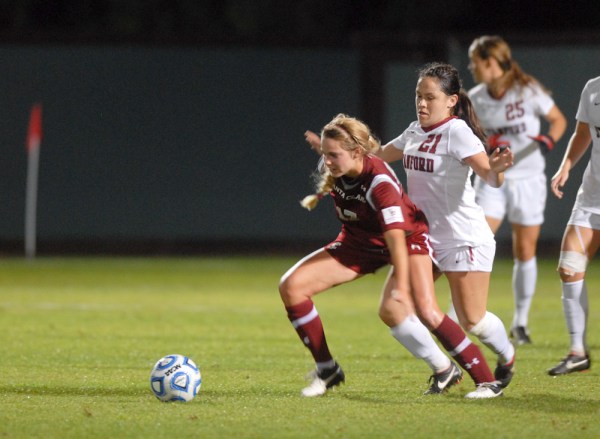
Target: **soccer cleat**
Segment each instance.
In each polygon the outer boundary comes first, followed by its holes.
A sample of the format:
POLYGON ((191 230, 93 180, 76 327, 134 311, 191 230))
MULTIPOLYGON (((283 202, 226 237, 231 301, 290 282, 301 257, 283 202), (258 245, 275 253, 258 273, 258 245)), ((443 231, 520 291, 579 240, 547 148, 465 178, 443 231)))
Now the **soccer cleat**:
POLYGON ((486 399, 498 397, 503 396, 503 392, 501 387, 498 382, 492 382, 486 383, 477 384, 477 389, 465 395, 465 398, 470 399, 486 399))
POLYGON ((581 356, 570 353, 565 357, 561 360, 556 366, 548 370, 548 374, 552 376, 565 375, 573 372, 584 371, 590 369, 591 365, 591 361, 588 354, 581 356))
POLYGON ((322 371, 314 370, 306 377, 312 380, 311 384, 303 389, 301 393, 303 397, 313 397, 323 395, 331 388, 345 382, 345 374, 337 362, 333 367, 322 371))
POLYGON ((511 327, 510 336, 518 346, 525 344, 532 344, 527 327, 521 326, 511 327))
POLYGON ((424 395, 431 394, 441 394, 452 386, 459 383, 462 379, 463 373, 453 361, 450 366, 446 371, 436 374, 432 375, 429 379, 430 386, 428 390, 424 392, 424 395))
POLYGON ((513 377, 515 369, 514 366, 515 360, 514 355, 511 362, 504 365, 497 364, 496 368, 494 372, 494 376, 498 383, 501 388, 506 388, 510 383, 513 377))

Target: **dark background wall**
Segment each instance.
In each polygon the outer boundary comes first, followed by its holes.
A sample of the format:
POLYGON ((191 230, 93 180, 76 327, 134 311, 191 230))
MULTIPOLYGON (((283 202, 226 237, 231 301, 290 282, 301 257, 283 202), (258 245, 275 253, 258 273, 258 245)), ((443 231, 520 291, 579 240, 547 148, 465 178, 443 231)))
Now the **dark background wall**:
MULTIPOLYGON (((328 202, 311 213, 302 210, 297 201, 311 190, 315 156, 302 139, 305 129, 317 130, 339 111, 362 117, 386 141, 399 133, 414 117, 415 68, 430 60, 450 60, 461 69, 466 87, 473 85, 466 67, 468 42, 480 33, 502 33, 513 46, 515 58, 554 92, 555 99, 569 120, 569 132, 549 159, 548 176, 556 169, 573 126, 577 102, 585 80, 600 74, 600 40, 586 22, 586 1, 562 13, 561 28, 554 27, 555 10, 536 16, 539 32, 532 32, 531 21, 503 20, 494 3, 460 2, 446 14, 430 14, 427 32, 414 18, 430 11, 431 5, 396 1, 358 2, 348 9, 339 2, 302 1, 283 7, 281 2, 259 1, 184 2, 88 0, 84 2, 57 0, 50 2, 33 0, 0 5, 0 97, 0 145, 4 167, 0 179, 0 251, 22 252, 26 168, 25 137, 30 108, 35 101, 43 104, 44 137, 42 142, 37 216, 39 249, 43 252, 138 251, 205 251, 211 245, 225 245, 229 249, 275 249, 315 245, 333 237, 338 227, 328 202)), ((572 182, 561 205, 551 200, 542 238, 552 244, 559 240, 578 184, 572 182)), ((498 236, 501 243, 509 241, 506 227, 498 236)))
POLYGON ((317 129, 337 112, 358 113, 357 56, 351 52, 279 50, 150 49, 135 47, 69 47, 12 47, 0 49, 3 104, 0 110, 0 140, 5 170, 2 174, 0 236, 6 240, 22 237, 26 160, 24 142, 30 104, 42 101, 44 134, 42 146, 39 184, 38 233, 40 240, 111 239, 215 240, 220 239, 300 239, 308 235, 332 235, 322 230, 317 215, 306 215, 297 201, 312 188, 310 177, 317 158, 304 141, 304 130, 317 129))

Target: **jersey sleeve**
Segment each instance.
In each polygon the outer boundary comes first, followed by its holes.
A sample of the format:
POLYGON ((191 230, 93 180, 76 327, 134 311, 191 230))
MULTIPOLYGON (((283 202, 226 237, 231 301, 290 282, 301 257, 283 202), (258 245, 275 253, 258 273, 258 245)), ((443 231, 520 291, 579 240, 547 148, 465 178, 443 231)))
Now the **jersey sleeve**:
POLYGON ((380 175, 373 182, 367 196, 368 201, 376 212, 381 227, 384 232, 388 230, 395 229, 411 230, 412 226, 409 213, 402 196, 402 188, 395 183, 390 176, 380 175))
POLYGON ((391 141, 388 144, 399 150, 404 151, 408 139, 407 137, 408 133, 414 130, 414 128, 415 122, 412 122, 409 126, 402 134, 391 141))
POLYGON ((481 141, 464 122, 461 124, 455 124, 449 132, 449 154, 453 155, 455 158, 461 161, 465 158, 469 157, 481 152, 485 152, 485 149, 481 141))

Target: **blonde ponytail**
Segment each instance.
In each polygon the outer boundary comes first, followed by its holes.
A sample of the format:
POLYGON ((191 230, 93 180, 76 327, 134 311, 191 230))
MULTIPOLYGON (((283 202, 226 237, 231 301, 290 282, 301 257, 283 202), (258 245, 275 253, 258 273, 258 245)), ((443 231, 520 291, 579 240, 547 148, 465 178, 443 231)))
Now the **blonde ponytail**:
POLYGON ((319 201, 323 198, 324 194, 312 194, 304 197, 300 202, 301 206, 310 211, 314 209, 317 205, 319 201))
POLYGON ((319 181, 316 193, 305 196, 299 203, 306 209, 310 211, 314 209, 317 205, 321 199, 329 193, 333 187, 334 183, 334 179, 328 171, 324 173, 320 174, 320 181, 319 181))

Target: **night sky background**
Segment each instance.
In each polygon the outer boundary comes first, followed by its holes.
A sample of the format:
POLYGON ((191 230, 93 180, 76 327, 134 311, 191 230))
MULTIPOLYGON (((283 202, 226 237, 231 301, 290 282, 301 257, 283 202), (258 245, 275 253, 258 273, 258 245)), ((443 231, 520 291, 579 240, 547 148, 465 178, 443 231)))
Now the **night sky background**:
POLYGON ((540 0, 528 1, 508 0, 496 1, 456 0, 449 2, 438 1, 374 0, 298 0, 292 1, 265 0, 0 0, 0 42, 95 42, 180 43, 206 45, 241 44, 246 45, 309 45, 346 46, 353 45, 362 33, 391 33, 399 36, 424 35, 429 37, 451 33, 455 34, 557 32, 585 35, 598 30, 598 1, 550 2, 540 0))

